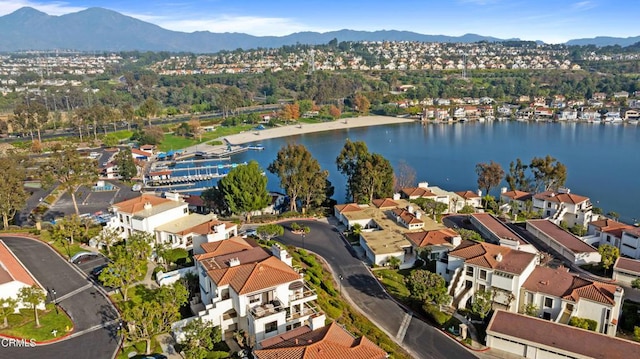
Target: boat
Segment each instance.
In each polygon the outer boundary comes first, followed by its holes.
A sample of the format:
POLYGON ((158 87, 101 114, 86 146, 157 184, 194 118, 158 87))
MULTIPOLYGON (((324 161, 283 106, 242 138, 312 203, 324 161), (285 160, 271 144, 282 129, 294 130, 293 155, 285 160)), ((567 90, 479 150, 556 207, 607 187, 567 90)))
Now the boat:
POLYGON ((255 150, 260 151, 266 149, 261 144, 257 144, 255 145, 251 145, 247 146, 247 149, 251 150, 255 150))

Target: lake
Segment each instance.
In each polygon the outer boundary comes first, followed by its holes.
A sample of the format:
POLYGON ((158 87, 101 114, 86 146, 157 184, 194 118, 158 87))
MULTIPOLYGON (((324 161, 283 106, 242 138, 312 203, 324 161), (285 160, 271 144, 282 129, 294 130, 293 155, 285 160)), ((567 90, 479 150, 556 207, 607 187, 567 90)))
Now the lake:
MULTIPOLYGON (((601 207, 605 213, 616 210, 621 216, 621 220, 629 222, 640 220, 640 206, 636 201, 640 200, 640 126, 628 125, 600 125, 580 123, 549 123, 495 121, 482 123, 471 122, 460 124, 403 124, 351 129, 294 136, 260 141, 265 151, 250 151, 233 157, 232 162, 241 162, 255 159, 265 168, 275 159, 277 151, 288 142, 300 143, 306 146, 330 174, 329 178, 337 190, 334 196, 340 204, 345 201, 345 179, 336 169, 335 160, 346 139, 366 142, 370 152, 380 153, 390 160, 395 168, 403 159, 416 170, 418 179, 451 191, 473 190, 477 188, 475 165, 480 162, 494 161, 500 163, 507 173, 510 162, 519 157, 527 164, 534 156, 541 157, 550 154, 567 166, 567 186, 574 193, 590 197, 594 206, 601 207)), ((279 180, 267 172, 269 190, 279 190, 279 180)), ((494 189, 491 194, 497 195, 500 189, 494 189)))

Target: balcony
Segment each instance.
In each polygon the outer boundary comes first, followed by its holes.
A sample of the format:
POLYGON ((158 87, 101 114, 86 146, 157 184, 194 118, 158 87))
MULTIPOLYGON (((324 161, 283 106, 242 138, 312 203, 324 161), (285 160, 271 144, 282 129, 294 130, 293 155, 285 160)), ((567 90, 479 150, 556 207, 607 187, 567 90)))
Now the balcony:
POLYGON ((289 296, 289 300, 290 306, 294 302, 302 300, 306 301, 315 300, 317 299, 317 293, 312 289, 306 285, 302 288, 302 290, 297 291, 289 296))
POLYGON ((311 305, 310 303, 303 303, 300 311, 295 311, 288 313, 286 318, 286 322, 289 322, 299 320, 304 317, 306 317, 320 313, 320 312, 315 305, 311 305))
POLYGON ((276 300, 249 308, 249 312, 254 319, 264 318, 271 315, 276 314, 285 310, 282 306, 279 300, 276 300))

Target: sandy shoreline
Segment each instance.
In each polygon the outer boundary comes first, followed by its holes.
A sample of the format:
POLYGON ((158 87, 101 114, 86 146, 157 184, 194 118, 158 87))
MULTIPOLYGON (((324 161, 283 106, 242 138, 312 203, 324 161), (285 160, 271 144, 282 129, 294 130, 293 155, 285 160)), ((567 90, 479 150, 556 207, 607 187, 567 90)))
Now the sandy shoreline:
POLYGON ((402 123, 411 123, 416 121, 413 119, 382 116, 363 116, 365 117, 345 118, 334 121, 311 124, 292 125, 256 131, 249 131, 224 137, 219 139, 228 141, 231 145, 237 145, 269 139, 284 137, 302 134, 353 128, 402 123))

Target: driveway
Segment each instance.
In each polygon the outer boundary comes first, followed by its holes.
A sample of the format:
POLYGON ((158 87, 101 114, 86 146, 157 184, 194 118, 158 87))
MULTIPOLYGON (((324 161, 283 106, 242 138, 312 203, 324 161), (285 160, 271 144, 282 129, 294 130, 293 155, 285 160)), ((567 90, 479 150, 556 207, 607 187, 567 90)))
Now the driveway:
MULTIPOLYGON (((0 357, 28 359, 49 358, 67 358, 71 359, 96 358, 112 358, 119 345, 119 339, 116 326, 118 316, 117 312, 109 300, 90 282, 74 268, 47 245, 39 241, 21 237, 1 236, 0 237, 40 283, 47 289, 55 289, 57 302, 62 309, 70 316, 74 323, 74 331, 69 339, 56 343, 29 348, 1 348, 0 357)), ((48 295, 48 300, 53 299, 48 295)))
MULTIPOLYGON (((434 327, 409 313, 389 297, 372 275, 364 263, 352 254, 352 248, 341 239, 339 233, 335 231, 333 226, 326 223, 313 221, 295 221, 310 227, 311 231, 304 238, 304 248, 316 253, 325 259, 336 276, 343 275, 342 287, 352 302, 357 304, 360 310, 379 327, 392 337, 414 356, 421 359, 436 358, 476 358, 473 354, 434 327)), ((303 236, 292 234, 288 229, 281 239, 284 244, 303 247, 303 236)), ((281 224, 287 228, 289 222, 281 224)))

